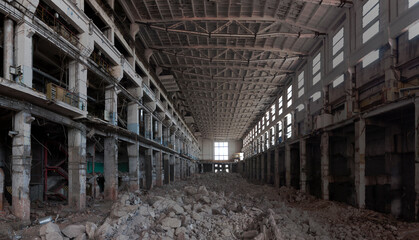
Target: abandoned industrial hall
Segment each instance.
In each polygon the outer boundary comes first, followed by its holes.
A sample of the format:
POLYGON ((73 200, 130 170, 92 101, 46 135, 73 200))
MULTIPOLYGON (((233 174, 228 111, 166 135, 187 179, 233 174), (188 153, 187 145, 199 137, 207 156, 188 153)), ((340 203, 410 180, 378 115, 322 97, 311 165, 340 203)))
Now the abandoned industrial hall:
POLYGON ((125 240, 130 239, 328 239, 419 239, 419 0, 0 0, 0 180, 0 239, 76 240, 99 239, 125 240))

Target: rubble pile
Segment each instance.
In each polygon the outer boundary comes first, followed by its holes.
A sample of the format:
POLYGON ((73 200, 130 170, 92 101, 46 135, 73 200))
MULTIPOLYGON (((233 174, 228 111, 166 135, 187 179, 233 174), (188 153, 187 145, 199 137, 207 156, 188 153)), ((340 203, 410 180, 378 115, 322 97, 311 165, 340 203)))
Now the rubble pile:
POLYGON ((250 184, 238 174, 217 173, 197 175, 187 181, 178 181, 150 191, 133 193, 127 192, 120 194, 117 202, 112 205, 108 217, 96 225, 90 221, 84 224, 69 225, 61 229, 53 223, 41 226, 40 233, 41 239, 113 239, 117 240, 134 239, 289 239, 311 239, 316 240, 343 239, 415 239, 419 223, 406 223, 398 221, 389 216, 371 211, 357 209, 344 204, 321 200, 294 189, 283 187, 278 189, 271 186, 250 184))

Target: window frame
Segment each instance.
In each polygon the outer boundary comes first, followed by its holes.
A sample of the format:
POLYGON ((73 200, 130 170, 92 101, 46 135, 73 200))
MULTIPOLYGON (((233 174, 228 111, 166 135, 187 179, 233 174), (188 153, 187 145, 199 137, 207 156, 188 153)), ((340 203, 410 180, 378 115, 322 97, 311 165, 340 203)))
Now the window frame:
POLYGON ((312 84, 313 86, 320 82, 321 78, 322 62, 321 51, 319 51, 312 60, 312 84), (318 61, 317 59, 318 57, 318 61))
POLYGON ((214 160, 220 161, 225 160, 229 160, 228 147, 228 141, 218 141, 214 142, 214 160), (215 154, 218 152, 219 154, 215 154), (218 151, 217 150, 218 148, 218 151))

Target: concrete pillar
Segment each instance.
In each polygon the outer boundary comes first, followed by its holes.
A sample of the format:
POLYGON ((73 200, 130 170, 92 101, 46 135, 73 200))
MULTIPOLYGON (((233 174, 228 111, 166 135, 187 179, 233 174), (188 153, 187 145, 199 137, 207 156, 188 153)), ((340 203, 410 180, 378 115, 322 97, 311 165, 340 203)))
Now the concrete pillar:
POLYGON ((291 186, 291 158, 290 145, 291 144, 287 143, 285 145, 285 171, 286 173, 285 178, 286 182, 286 186, 289 187, 291 186))
POLYGON ((118 145, 116 136, 110 136, 104 138, 104 179, 105 177, 104 195, 105 199, 110 200, 116 200, 118 195, 118 145))
POLYGON ((419 101, 417 98, 415 101, 415 177, 414 181, 416 196, 415 207, 415 211, 416 221, 419 221, 419 101))
POLYGON ((162 152, 160 151, 158 151, 155 156, 156 156, 156 160, 155 158, 156 164, 156 186, 162 186, 163 184, 163 178, 162 161, 162 152))
POLYGON ((357 122, 355 122, 355 186, 357 205, 360 209, 365 207, 365 155, 366 133, 365 119, 361 119, 357 122))
POLYGON ((164 177, 163 182, 165 184, 169 184, 170 182, 170 172, 169 155, 167 154, 163 154, 163 160, 162 158, 163 166, 164 177))
POLYGON ((23 84, 30 88, 32 88, 33 73, 32 69, 33 65, 33 48, 32 37, 35 32, 24 20, 16 27, 15 34, 15 67, 21 67, 22 75, 16 76, 15 81, 23 84))
POLYGON ((87 70, 85 66, 76 61, 71 61, 69 64, 69 90, 73 92, 78 98, 78 108, 82 110, 87 111, 87 70))
POLYGON ((144 118, 145 123, 144 124, 145 132, 144 130, 145 134, 145 137, 149 139, 153 139, 152 119, 152 115, 149 113, 145 113, 144 118))
POLYGON ((322 199, 327 200, 329 199, 329 134, 325 131, 321 136, 321 181, 322 199))
POLYGON ((8 80, 12 80, 12 77, 9 70, 10 66, 14 66, 14 52, 13 54, 14 48, 14 21, 8 18, 4 18, 4 37, 3 42, 4 40, 3 51, 3 77, 8 80))
POLYGON ((127 107, 127 129, 132 132, 138 134, 139 134, 140 129, 139 118, 139 106, 138 104, 134 102, 130 102, 127 107))
POLYGON ((4 186, 5 176, 4 172, 2 168, 0 168, 0 211, 3 211, 4 207, 4 186))
POLYGON ((261 165, 260 169, 261 175, 261 181, 264 182, 266 181, 265 170, 265 153, 262 153, 260 157, 260 161, 261 165))
POLYGON ((396 40, 394 39, 388 39, 389 43, 389 48, 385 51, 383 59, 385 71, 384 70, 385 76, 385 88, 384 86, 385 91, 385 95, 386 101, 393 101, 397 99, 399 93, 398 90, 398 80, 400 73, 395 67, 397 63, 397 47, 398 45, 396 40))
POLYGON ((216 164, 212 163, 211 164, 212 169, 211 172, 214 173, 215 173, 215 166, 214 165, 216 164))
POLYGON ((279 148, 277 147, 275 148, 274 159, 274 169, 275 173, 274 178, 274 184, 276 188, 279 188, 280 184, 280 180, 279 165, 279 148))
POLYGON ((271 151, 268 151, 267 154, 267 162, 266 167, 267 171, 266 182, 269 184, 271 184, 272 175, 271 172, 271 167, 272 169, 271 162, 271 151))
POLYGON ((306 141, 305 139, 301 139, 300 142, 300 189, 302 192, 306 192, 307 188, 307 172, 306 174, 307 168, 307 154, 306 141))
POLYGON ((177 157, 175 157, 175 180, 180 180, 180 159, 177 157))
POLYGON ((162 144, 162 137, 163 135, 162 124, 161 122, 157 122, 157 142, 160 144, 162 144))
POLYGON ((78 129, 70 128, 68 131, 68 174, 69 178, 68 182, 69 198, 69 206, 76 210, 83 210, 86 206, 86 132, 78 129))
POLYGON ((129 164, 129 181, 130 191, 134 192, 140 189, 139 184, 140 177, 139 152, 139 144, 137 141, 136 143, 127 145, 127 149, 129 164))
POLYGON ((28 112, 21 111, 14 115, 14 131, 19 133, 13 138, 12 149, 12 211, 15 216, 23 220, 30 220, 30 207, 29 184, 31 176, 31 162, 32 158, 31 153, 31 122, 34 120, 28 112))
POLYGON ((117 125, 117 94, 116 89, 114 86, 110 86, 106 88, 105 93, 105 110, 107 113, 108 120, 110 124, 115 125, 117 125))

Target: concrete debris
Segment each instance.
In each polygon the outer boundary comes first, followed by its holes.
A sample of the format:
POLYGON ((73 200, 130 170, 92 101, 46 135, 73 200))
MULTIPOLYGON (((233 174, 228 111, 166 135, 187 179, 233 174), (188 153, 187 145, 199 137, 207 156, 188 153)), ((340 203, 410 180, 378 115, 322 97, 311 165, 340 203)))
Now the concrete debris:
POLYGON ((86 232, 86 227, 83 225, 70 225, 66 227, 62 230, 62 232, 66 237, 70 238, 74 238, 78 237, 86 232))
POLYGON ((144 196, 136 196, 138 201, 134 201, 125 194, 121 195, 118 202, 111 208, 114 213, 123 212, 127 214, 112 214, 96 231, 96 239, 310 239, 314 240, 341 239, 371 239, 379 237, 381 239, 400 239, 397 231, 399 222, 386 216, 371 211, 356 209, 343 204, 320 200, 299 191, 284 187, 276 189, 271 186, 263 186, 251 184, 237 174, 216 173, 199 175, 187 182, 176 182, 161 188, 156 188, 144 196), (368 218, 372 213, 375 218, 368 218))

